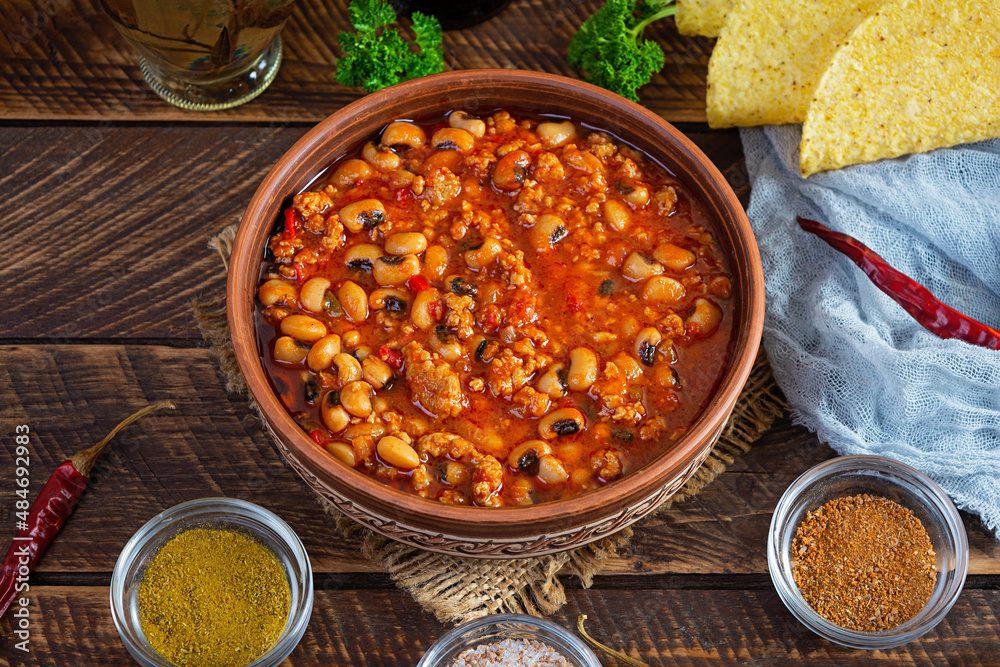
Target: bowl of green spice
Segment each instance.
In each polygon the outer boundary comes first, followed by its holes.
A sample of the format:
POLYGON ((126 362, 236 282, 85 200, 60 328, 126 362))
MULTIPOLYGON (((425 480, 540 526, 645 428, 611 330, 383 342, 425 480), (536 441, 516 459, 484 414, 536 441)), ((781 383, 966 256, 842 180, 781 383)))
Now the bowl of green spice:
POLYGON ((969 546, 964 526, 953 502, 936 483, 915 469, 893 459, 879 456, 845 456, 821 463, 800 476, 784 493, 773 514, 768 541, 768 563, 771 577, 780 598, 795 617, 815 633, 838 644, 861 649, 886 649, 901 646, 926 634, 945 618, 962 591, 968 570, 969 546))
POLYGON ((302 638, 311 614, 313 601, 312 572, 307 553, 295 532, 275 514, 252 503, 228 498, 206 498, 183 503, 161 512, 136 532, 121 552, 112 575, 111 594, 112 617, 124 644, 139 664, 152 667, 266 667, 281 664, 302 638))

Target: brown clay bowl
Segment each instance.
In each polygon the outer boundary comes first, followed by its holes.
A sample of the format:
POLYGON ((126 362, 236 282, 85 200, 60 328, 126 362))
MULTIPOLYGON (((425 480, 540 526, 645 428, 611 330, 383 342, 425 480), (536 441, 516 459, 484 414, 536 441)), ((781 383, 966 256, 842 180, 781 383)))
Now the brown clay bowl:
POLYGON ((763 276, 756 242, 740 203, 719 171, 691 141, 653 112, 604 90, 569 78, 515 70, 464 70, 421 78, 367 96, 341 109, 311 130, 280 159, 256 191, 242 219, 233 248, 227 288, 228 318, 236 356, 250 391, 264 415, 278 450, 295 470, 314 489, 352 519, 388 537, 423 549, 484 558, 507 558, 547 554, 579 546, 616 532, 643 517, 680 488, 706 458, 729 416, 750 373, 762 332, 764 301, 763 276), (731 357, 715 396, 684 437, 651 464, 599 490, 568 499, 524 507, 491 509, 448 505, 406 494, 345 466, 316 446, 288 414, 266 378, 255 339, 254 302, 259 271, 267 240, 291 196, 305 188, 322 169, 362 144, 394 119, 428 117, 455 108, 486 111, 501 108, 565 115, 606 130, 653 156, 680 177, 715 219, 719 241, 729 258, 733 274, 735 314, 731 357))

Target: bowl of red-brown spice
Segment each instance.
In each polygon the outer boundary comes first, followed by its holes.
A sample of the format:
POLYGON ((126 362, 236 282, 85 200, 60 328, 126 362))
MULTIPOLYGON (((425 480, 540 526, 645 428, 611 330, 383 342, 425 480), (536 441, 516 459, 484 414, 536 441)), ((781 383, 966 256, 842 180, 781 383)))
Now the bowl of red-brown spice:
POLYGON ((963 588, 968 568, 968 542, 964 526, 953 503, 938 485, 915 469, 892 459, 876 456, 847 456, 824 462, 801 475, 784 493, 773 514, 768 543, 768 561, 771 578, 782 600, 795 617, 815 633, 838 644, 861 649, 886 649, 906 644, 930 631, 946 616, 963 588))

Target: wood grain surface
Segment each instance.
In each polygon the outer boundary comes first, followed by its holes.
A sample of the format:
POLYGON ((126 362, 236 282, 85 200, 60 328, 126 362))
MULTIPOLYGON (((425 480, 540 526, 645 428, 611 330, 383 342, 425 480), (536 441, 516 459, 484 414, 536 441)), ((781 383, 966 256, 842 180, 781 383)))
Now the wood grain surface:
MULTIPOLYGON (((243 397, 227 395, 207 349, 151 345, 48 344, 0 346, 0 395, 11 398, 0 413, 0 433, 13 433, 15 424, 28 424, 32 431, 32 491, 40 488, 64 457, 99 440, 124 416, 148 403, 171 398, 179 409, 152 415, 122 434, 98 464, 85 499, 36 569, 40 579, 69 572, 88 572, 107 579, 126 540, 151 517, 174 504, 206 496, 237 497, 266 506, 294 526, 304 541, 316 572, 338 574, 374 571, 370 563, 358 557, 358 544, 339 535, 310 492, 280 460, 243 397)), ((765 542, 771 514, 785 488, 803 471, 833 455, 807 431, 783 419, 714 483, 690 500, 641 523, 632 544, 604 572, 610 575, 759 575, 767 572, 765 542)), ((975 575, 1000 575, 1000 546, 972 519, 965 517, 972 550, 970 572, 975 575)), ((0 474, 12 475, 15 444, 11 438, 3 438, 4 468, 0 474)), ((0 525, 0 537, 13 535, 13 522, 0 525)))
MULTIPOLYGON (((639 588, 631 590, 570 591, 568 604, 551 618, 555 622, 573 629, 579 614, 587 614, 586 630, 597 639, 651 665, 712 665, 716 664, 779 665, 798 663, 822 666, 866 664, 899 666, 933 664, 996 665, 996 656, 988 647, 997 645, 1000 592, 993 590, 966 590, 945 620, 927 635, 900 649, 868 652, 837 646, 810 633, 784 608, 774 590, 748 591, 720 590, 655 590, 639 588)), ((344 589, 335 586, 316 590, 312 618, 303 640, 282 666, 323 665, 412 666, 447 628, 419 610, 411 599, 401 591, 344 589)), ((0 648, 0 666, 109 667, 132 664, 111 622, 106 586, 42 586, 33 598, 35 630, 28 655, 0 648)), ((10 635, 9 616, 0 621, 0 634, 10 635)), ((601 663, 610 667, 621 663, 605 656, 601 663)))
MULTIPOLYGON (((309 123, 290 126, 227 124, 195 125, 69 125, 47 126, 20 123, 0 127, 0 164, 12 166, 0 172, 0 234, 17 252, 0 266, 0 299, 9 315, 0 319, 0 338, 44 338, 53 339, 106 338, 200 340, 188 304, 197 296, 223 291, 226 278, 219 257, 206 246, 209 239, 224 227, 239 220, 253 192, 274 163, 310 127, 309 123)), ((695 129, 687 134, 729 177, 736 188, 745 183, 738 132, 695 129)))
MULTIPOLYGON (((207 240, 238 217, 269 168, 311 125, 362 94, 335 84, 336 34, 346 26, 346 0, 299 0, 284 32, 285 60, 274 85, 253 103, 214 115, 182 112, 157 99, 143 83, 135 55, 94 0, 0 0, 0 229, 7 253, 0 266, 0 540, 5 547, 14 530, 14 426, 31 427, 30 492, 35 493, 65 456, 97 441, 126 414, 156 399, 175 399, 178 411, 153 415, 121 434, 97 466, 86 495, 31 577, 30 653, 15 649, 11 613, 0 619, 0 667, 133 665, 111 624, 107 593, 114 562, 130 535, 156 513, 179 502, 212 495, 243 498, 272 509, 295 527, 307 547, 316 576, 316 600, 308 633, 285 665, 413 665, 445 628, 360 555, 358 542, 338 534, 310 493, 276 454, 242 396, 230 395, 191 318, 190 299, 220 291, 225 278, 207 240)), ((808 632, 781 604, 768 577, 764 541, 777 499, 797 475, 835 454, 786 415, 707 489, 639 525, 631 542, 586 591, 574 577, 563 577, 570 601, 553 619, 569 627, 584 612, 593 635, 651 664, 1000 665, 1000 546, 975 517, 963 515, 971 546, 970 576, 955 608, 933 632, 901 649, 865 653, 838 647, 808 632)), ((565 62, 566 45, 577 26, 601 4, 600 0, 514 0, 500 16, 475 28, 445 33, 447 68, 514 67, 578 76, 565 62)), ((666 66, 641 93, 646 106, 676 123, 707 153, 746 202, 747 179, 736 131, 709 131, 703 123, 705 74, 712 41, 681 38, 667 19, 646 32, 668 52, 666 66)))
MULTIPOLYGON (((362 90, 340 86, 335 79, 335 65, 339 52, 335 35, 348 27, 347 0, 299 0, 283 32, 284 59, 275 81, 263 95, 251 103, 224 112, 196 113, 176 109, 158 99, 144 83, 135 51, 122 38, 96 0, 5 0, 0 56, 0 118, 16 119, 127 120, 185 121, 198 120, 238 120, 272 122, 317 121, 362 95, 362 90)), ((460 31, 445 31, 443 42, 446 69, 518 68, 576 77, 580 76, 566 63, 566 51, 572 34, 602 3, 577 0, 514 0, 502 13, 485 23, 460 31)), ((644 35, 662 45, 666 65, 641 92, 643 103, 670 121, 704 121, 705 77, 713 40, 679 36, 671 18, 651 24, 644 35)))

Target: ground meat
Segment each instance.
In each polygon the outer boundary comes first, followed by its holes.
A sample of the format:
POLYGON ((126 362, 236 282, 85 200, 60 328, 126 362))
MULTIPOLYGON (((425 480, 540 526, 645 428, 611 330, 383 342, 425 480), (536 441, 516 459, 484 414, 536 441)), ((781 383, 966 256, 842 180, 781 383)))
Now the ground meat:
POLYGON ((469 296, 459 296, 453 293, 447 293, 444 297, 445 304, 447 311, 445 316, 444 325, 451 329, 455 330, 459 339, 465 341, 474 334, 474 318, 472 312, 475 308, 475 300, 469 296))
POLYGON ((413 401, 420 404, 422 408, 436 417, 456 416, 469 405, 463 391, 460 377, 443 359, 433 359, 431 353, 418 343, 410 343, 403 350, 406 361, 406 369, 405 376, 413 401))
POLYGON ((525 386, 516 393, 512 399, 513 403, 517 406, 515 414, 522 416, 526 415, 537 418, 542 416, 547 413, 551 404, 551 398, 547 395, 539 392, 529 386, 525 386))
POLYGON ((603 482, 609 482, 621 477, 623 470, 620 455, 616 449, 612 448, 606 448, 593 453, 590 459, 590 467, 599 477, 603 482))
POLYGON ((487 376, 487 382, 494 395, 508 397, 512 395, 530 382, 535 371, 542 369, 552 360, 545 355, 531 354, 525 358, 518 356, 509 348, 504 348, 498 356, 491 361, 487 376))
POLYGON ((432 204, 439 206, 443 206, 458 196, 461 191, 461 183, 458 177, 447 168, 433 169, 427 176, 427 195, 432 204))
POLYGON ((503 467, 495 457, 485 454, 476 466, 473 475, 473 495, 475 503, 480 506, 492 507, 501 505, 502 501, 497 493, 502 488, 503 474, 503 467))

